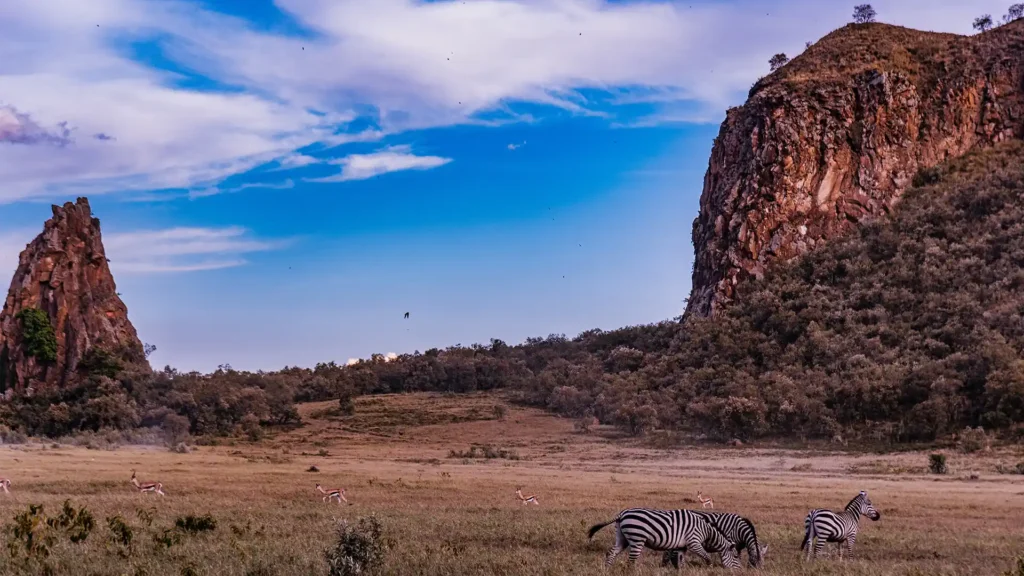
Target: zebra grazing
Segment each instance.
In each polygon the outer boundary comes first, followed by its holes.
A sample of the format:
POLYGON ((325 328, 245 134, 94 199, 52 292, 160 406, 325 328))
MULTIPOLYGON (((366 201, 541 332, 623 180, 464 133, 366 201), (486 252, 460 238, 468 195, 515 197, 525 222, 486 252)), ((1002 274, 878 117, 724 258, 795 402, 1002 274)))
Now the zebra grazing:
POLYGON ((633 508, 624 510, 613 520, 592 526, 587 536, 592 539, 597 532, 612 523, 616 524, 615 543, 607 554, 606 565, 611 565, 622 549, 628 548, 628 556, 631 563, 637 561, 645 546, 658 551, 684 548, 710 563, 709 553, 721 553, 724 567, 739 568, 737 546, 693 510, 661 510, 633 508))
MULTIPOLYGON (((709 512, 694 510, 692 512, 705 520, 728 539, 736 544, 737 553, 747 550, 748 563, 751 568, 761 568, 768 545, 760 545, 753 523, 748 519, 734 513, 720 512, 709 512)), ((667 565, 670 561, 677 570, 687 548, 685 548, 666 551, 663 557, 662 566, 667 565)))
POLYGON ((845 544, 847 556, 851 555, 858 531, 860 518, 862 514, 874 521, 880 520, 880 514, 874 507, 865 491, 862 491, 846 505, 844 512, 838 513, 829 510, 817 509, 810 511, 805 520, 805 536, 801 546, 801 550, 807 549, 807 560, 817 556, 823 549, 826 542, 836 542, 839 550, 840 561, 843 557, 843 545, 845 544))

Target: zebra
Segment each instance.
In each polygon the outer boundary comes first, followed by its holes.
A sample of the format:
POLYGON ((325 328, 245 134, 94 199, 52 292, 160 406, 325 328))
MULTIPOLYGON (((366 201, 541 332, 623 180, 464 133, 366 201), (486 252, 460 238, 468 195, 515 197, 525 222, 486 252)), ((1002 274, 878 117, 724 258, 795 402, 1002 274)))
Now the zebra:
MULTIPOLYGON (((723 534, 728 539, 736 543, 737 553, 741 552, 745 547, 748 555, 748 563, 751 568, 760 568, 763 563, 764 556, 769 546, 760 544, 753 523, 748 519, 734 513, 720 512, 709 512, 694 510, 692 512, 702 518, 723 534)), ((686 548, 669 550, 664 553, 661 566, 666 566, 670 561, 676 569, 682 561, 686 548)))
POLYGON ((645 546, 655 550, 667 550, 685 547, 694 554, 710 563, 709 553, 721 553, 724 567, 738 569, 739 563, 736 545, 692 510, 661 510, 638 508, 622 510, 615 519, 592 526, 589 530, 588 536, 591 540, 598 531, 612 523, 616 524, 615 543, 608 553, 605 564, 610 566, 623 548, 628 548, 629 561, 633 563, 638 559, 645 546))
POLYGON ((826 542, 835 542, 839 551, 839 559, 843 559, 843 545, 845 544, 847 555, 851 555, 858 531, 860 518, 862 514, 874 521, 879 520, 881 516, 869 499, 866 491, 862 491, 846 505, 844 512, 838 513, 829 510, 817 509, 810 511, 805 520, 805 536, 801 546, 801 550, 807 549, 806 559, 810 560, 822 551, 826 542))

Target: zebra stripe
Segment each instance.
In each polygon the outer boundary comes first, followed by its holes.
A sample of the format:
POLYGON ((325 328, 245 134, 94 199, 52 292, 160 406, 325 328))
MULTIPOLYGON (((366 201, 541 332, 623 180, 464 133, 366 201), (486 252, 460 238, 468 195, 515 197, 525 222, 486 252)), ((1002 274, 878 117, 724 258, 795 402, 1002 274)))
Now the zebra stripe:
POLYGON ((826 542, 835 542, 839 550, 840 560, 842 560, 844 543, 847 556, 852 555, 852 550, 858 533, 860 517, 862 514, 874 521, 880 520, 880 514, 874 507, 865 491, 861 491, 857 496, 848 503, 842 513, 837 513, 829 510, 817 509, 810 511, 805 520, 805 536, 801 546, 801 550, 807 549, 807 556, 808 560, 818 555, 823 549, 826 542))
MULTIPOLYGON (((693 513, 701 517, 719 531, 729 540, 735 542, 738 553, 746 548, 748 557, 748 563, 751 568, 760 568, 763 563, 763 555, 768 547, 760 545, 753 523, 748 519, 734 513, 720 512, 707 512, 694 509, 693 513)), ((669 550, 663 555, 662 566, 667 565, 670 561, 676 569, 682 561, 686 548, 679 550, 669 550)))
POLYGON ((710 564, 710 553, 721 553, 724 567, 733 568, 739 567, 736 545, 694 511, 690 510, 662 510, 633 508, 624 510, 614 519, 591 527, 587 536, 591 539, 598 531, 612 523, 616 525, 615 543, 606 556, 606 564, 610 566, 621 551, 628 548, 628 556, 631 563, 637 560, 645 547, 657 550, 667 550, 685 548, 710 564))

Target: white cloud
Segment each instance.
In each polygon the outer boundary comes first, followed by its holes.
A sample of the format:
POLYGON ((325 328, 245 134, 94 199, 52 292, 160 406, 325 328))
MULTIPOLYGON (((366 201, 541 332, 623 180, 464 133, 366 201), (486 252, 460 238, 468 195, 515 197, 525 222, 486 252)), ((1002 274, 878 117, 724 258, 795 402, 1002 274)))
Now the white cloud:
POLYGON ((111 260, 111 268, 115 273, 126 272, 144 273, 161 272, 183 272, 209 270, 239 266, 248 263, 241 255, 284 247, 285 242, 249 239, 247 230, 239 227, 214 228, 178 227, 169 229, 137 231, 105 235, 104 242, 107 253, 111 260))
POLYGON ((513 143, 508 144, 507 147, 508 150, 513 151, 519 148, 520 148, 526 144, 526 143, 525 139, 523 142, 519 144, 513 143))
MULTIPOLYGON (((203 4, 174 0, 6 0, 0 8, 0 168, 0 202, 42 196, 217 186, 223 179, 275 160, 282 166, 298 167, 309 158, 295 151, 316 143, 331 146, 409 129, 472 122, 491 124, 533 118, 516 110, 515 101, 555 105, 576 113, 601 115, 626 126, 671 121, 717 121, 727 105, 740 103, 753 80, 767 72, 767 57, 779 51, 798 55, 804 44, 849 21, 852 3, 845 0, 796 0, 768 5, 761 0, 733 0, 714 3, 590 0, 275 0, 278 6, 316 34, 310 37, 287 36, 206 10, 203 4), (157 40, 168 58, 234 89, 197 91, 175 87, 180 77, 133 61, 126 53, 125 40, 157 40), (342 133, 355 108, 379 110, 380 129, 356 135, 342 133), (585 89, 616 92, 623 97, 597 104, 586 97, 585 89), (631 102, 652 108, 645 120, 622 112, 631 102)), ((968 33, 974 15, 1005 12, 1006 0, 882 0, 873 2, 882 21, 923 28, 968 33)))
MULTIPOLYGON (((174 228, 116 233, 105 233, 103 240, 113 273, 155 273, 201 271, 246 265, 245 254, 277 249, 285 246, 287 241, 273 241, 254 239, 246 229, 239 227, 209 228, 196 227, 178 227, 174 228)), ((0 280, 8 282, 16 269, 20 253, 37 234, 39 230, 19 229, 0 232, 0 280)))
POLYGON ((377 152, 366 154, 353 154, 331 162, 342 166, 342 171, 336 175, 320 178, 308 178, 308 182, 336 182, 368 179, 385 173, 409 170, 426 170, 439 167, 448 164, 453 159, 436 156, 419 156, 411 153, 411 148, 406 145, 389 147, 377 152))

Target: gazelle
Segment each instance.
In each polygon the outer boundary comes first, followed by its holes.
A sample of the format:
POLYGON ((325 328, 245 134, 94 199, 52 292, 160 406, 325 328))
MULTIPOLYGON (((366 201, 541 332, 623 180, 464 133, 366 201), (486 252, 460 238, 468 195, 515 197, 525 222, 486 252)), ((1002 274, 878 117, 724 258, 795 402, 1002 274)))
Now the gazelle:
POLYGON ((519 500, 525 505, 531 504, 539 505, 536 495, 526 496, 522 495, 521 487, 517 487, 516 492, 515 492, 519 500))
POLYGON ((132 473, 131 482, 140 493, 147 493, 152 492, 160 495, 161 496, 165 496, 165 494, 162 490, 162 483, 158 482, 140 484, 137 478, 135 470, 132 468, 132 473))
POLYGON ((340 505, 342 501, 351 504, 345 497, 345 489, 341 488, 329 489, 325 490, 319 483, 316 483, 316 490, 325 495, 322 500, 327 503, 331 499, 337 498, 340 505))
POLYGON ((698 490, 697 497, 701 504, 703 509, 709 508, 714 509, 714 503, 713 498, 709 497, 705 498, 702 493, 702 492, 698 490))
POLYGON ((9 488, 11 484, 10 480, 6 478, 0 478, 0 489, 2 489, 5 494, 9 494, 9 488))

